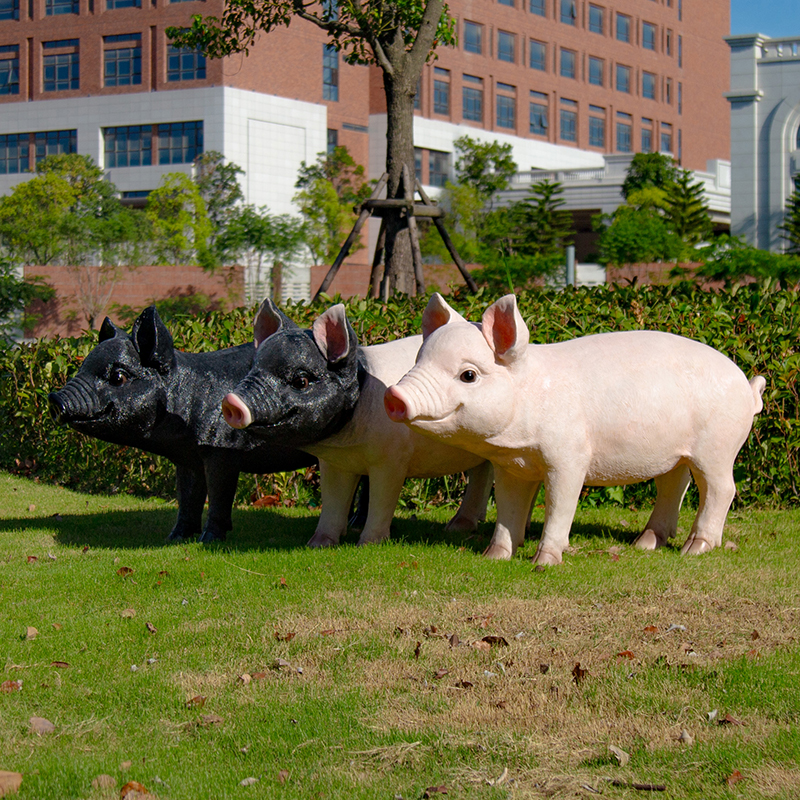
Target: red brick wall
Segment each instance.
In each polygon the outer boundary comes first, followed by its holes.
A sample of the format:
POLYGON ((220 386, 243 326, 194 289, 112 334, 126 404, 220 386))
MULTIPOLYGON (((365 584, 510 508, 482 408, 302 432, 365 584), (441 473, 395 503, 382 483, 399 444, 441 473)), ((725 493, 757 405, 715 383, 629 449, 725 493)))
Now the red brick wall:
MULTIPOLYGON (((129 306, 138 311, 156 300, 185 297, 197 294, 207 295, 215 308, 229 309, 242 304, 244 296, 244 268, 239 266, 227 267, 210 274, 195 266, 142 266, 122 269, 118 279, 102 281, 95 296, 104 297, 110 292, 108 299, 95 317, 94 327, 98 328, 107 314, 116 323, 121 322, 114 307, 129 306)), ((26 267, 25 277, 40 276, 56 291, 55 298, 45 303, 36 303, 28 310, 38 316, 38 322, 28 334, 35 337, 74 336, 89 327, 80 303, 81 283, 87 280, 96 281, 101 269, 96 267, 74 268, 59 266, 26 267)))

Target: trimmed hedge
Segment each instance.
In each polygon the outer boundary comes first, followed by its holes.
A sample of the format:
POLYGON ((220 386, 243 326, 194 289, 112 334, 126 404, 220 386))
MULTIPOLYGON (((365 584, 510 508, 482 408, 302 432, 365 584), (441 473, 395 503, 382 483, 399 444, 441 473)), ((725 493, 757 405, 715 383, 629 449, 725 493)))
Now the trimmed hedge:
MULTIPOLYGON (((800 366, 800 306, 794 291, 765 291, 754 286, 739 287, 724 294, 702 291, 691 285, 577 288, 564 291, 534 290, 518 296, 520 310, 529 325, 533 343, 552 342, 605 331, 659 329, 700 340, 730 356, 748 375, 763 374, 767 381, 764 411, 756 418, 753 433, 739 455, 735 470, 740 502, 790 505, 798 502, 797 471, 800 444, 797 377, 800 366)), ((168 461, 133 449, 110 445, 53 425, 47 412, 47 393, 62 386, 96 342, 96 332, 73 339, 42 340, 0 353, 0 468, 92 492, 124 492, 174 497, 174 469, 168 461)), ((426 298, 388 301, 353 299, 347 303, 348 314, 363 344, 372 344, 419 332, 426 298)), ((207 352, 250 340, 253 310, 238 309, 228 313, 214 312, 200 318, 173 319, 168 323, 179 349, 207 352)), ((313 477, 298 473, 274 480, 282 495, 305 501, 316 496, 313 477)), ((495 297, 481 294, 453 298, 452 304, 469 319, 477 320, 495 297)), ((452 486, 452 482, 434 482, 408 489, 403 497, 408 505, 422 503, 452 486)), ((331 301, 324 301, 312 306, 290 305, 284 310, 305 328, 331 301)), ((271 480, 240 480, 239 500, 271 491, 271 480)), ((624 492, 627 501, 640 499, 652 490, 629 487, 624 492)), ((618 491, 592 492, 594 501, 622 497, 618 491)))

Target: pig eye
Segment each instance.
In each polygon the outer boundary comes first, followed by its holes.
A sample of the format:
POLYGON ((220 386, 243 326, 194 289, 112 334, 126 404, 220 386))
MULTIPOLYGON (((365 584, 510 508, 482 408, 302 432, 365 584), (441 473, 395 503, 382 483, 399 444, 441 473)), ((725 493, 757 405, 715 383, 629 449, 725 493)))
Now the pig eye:
POLYGON ((309 384, 308 378, 304 375, 298 375, 293 378, 290 385, 296 390, 302 391, 308 388, 309 384))
POLYGON ((467 383, 471 383, 475 381, 477 377, 476 372, 470 369, 467 369, 461 373, 460 378, 461 381, 467 383))
POLYGON ((122 386, 128 382, 129 377, 125 371, 121 369, 114 369, 109 378, 109 382, 111 386, 118 387, 122 386))

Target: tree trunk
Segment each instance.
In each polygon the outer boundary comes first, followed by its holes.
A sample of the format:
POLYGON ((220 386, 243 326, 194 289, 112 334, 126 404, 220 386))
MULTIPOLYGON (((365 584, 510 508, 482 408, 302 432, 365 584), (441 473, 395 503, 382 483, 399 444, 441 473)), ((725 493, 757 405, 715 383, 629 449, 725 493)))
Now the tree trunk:
MULTIPOLYGON (((389 176, 387 194, 388 198, 404 198, 404 191, 402 175, 404 164, 408 165, 409 174, 413 176, 415 171, 413 132, 413 101, 418 75, 411 82, 409 73, 414 70, 397 70, 394 76, 383 72, 383 80, 387 103, 387 145, 386 170, 389 176)), ((390 295, 397 292, 414 295, 415 285, 410 239, 406 219, 398 214, 386 216, 385 265, 384 276, 388 283, 388 291, 390 295)))

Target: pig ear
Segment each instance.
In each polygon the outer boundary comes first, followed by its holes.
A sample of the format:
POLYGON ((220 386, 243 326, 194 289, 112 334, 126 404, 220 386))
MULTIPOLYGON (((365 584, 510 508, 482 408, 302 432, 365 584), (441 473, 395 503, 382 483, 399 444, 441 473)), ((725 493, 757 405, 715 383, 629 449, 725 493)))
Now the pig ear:
POLYGON ((357 343, 355 333, 346 316, 344 304, 337 304, 328 309, 313 322, 312 329, 312 335, 318 347, 329 363, 334 364, 346 359, 357 343))
POLYGON ((517 308, 515 295, 511 294, 501 298, 489 307, 483 315, 481 328, 484 337, 497 358, 505 362, 510 362, 526 353, 529 340, 529 332, 517 308))
POLYGON ((163 373, 169 371, 174 359, 174 347, 172 337, 158 314, 155 306, 150 306, 144 310, 134 323, 131 336, 143 366, 152 367, 163 373))
POLYGON ((271 298, 266 298, 260 306, 254 321, 254 342, 256 349, 267 338, 283 329, 299 327, 280 310, 271 298))
POLYGON ((462 321, 466 322, 465 318, 448 305, 442 296, 438 293, 434 293, 431 297, 423 313, 422 322, 422 329, 423 339, 427 338, 433 332, 444 325, 454 321, 462 321))
POLYGON ((113 338, 123 333, 111 320, 109 317, 105 317, 99 332, 99 343, 113 338))

